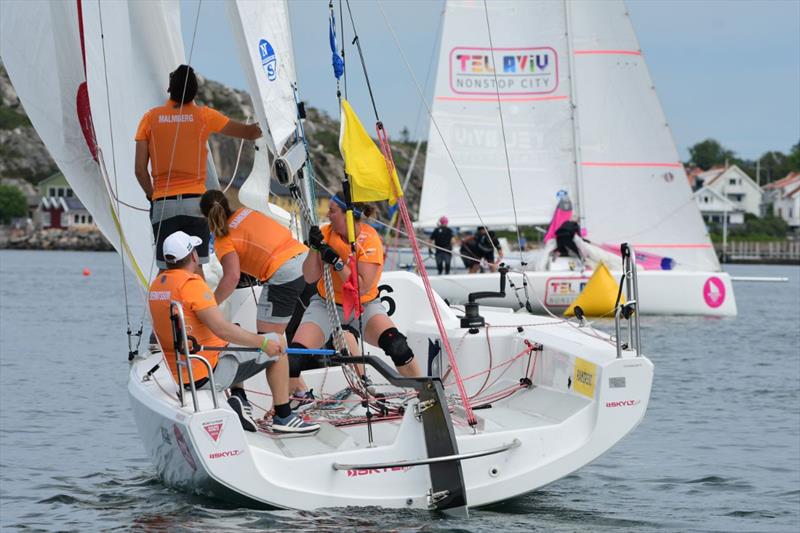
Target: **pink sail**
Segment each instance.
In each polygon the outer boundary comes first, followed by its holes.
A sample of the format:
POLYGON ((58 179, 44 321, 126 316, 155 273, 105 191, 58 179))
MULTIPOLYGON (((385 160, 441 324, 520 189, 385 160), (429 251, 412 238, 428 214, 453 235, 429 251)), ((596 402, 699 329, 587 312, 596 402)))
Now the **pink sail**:
POLYGON ((571 219, 573 211, 571 202, 568 193, 565 191, 559 191, 558 195, 559 201, 554 213, 547 231, 542 242, 546 243, 551 239, 555 237, 555 234, 559 227, 565 222, 571 219))

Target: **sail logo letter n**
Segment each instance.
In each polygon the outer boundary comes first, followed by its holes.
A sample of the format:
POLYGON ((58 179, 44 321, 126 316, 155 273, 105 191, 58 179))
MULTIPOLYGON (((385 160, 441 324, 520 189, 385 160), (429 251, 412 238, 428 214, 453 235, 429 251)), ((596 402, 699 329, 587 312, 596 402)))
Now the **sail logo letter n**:
POLYGON ((262 65, 269 81, 275 81, 277 77, 277 62, 274 50, 271 44, 266 39, 261 39, 259 42, 259 52, 262 65))

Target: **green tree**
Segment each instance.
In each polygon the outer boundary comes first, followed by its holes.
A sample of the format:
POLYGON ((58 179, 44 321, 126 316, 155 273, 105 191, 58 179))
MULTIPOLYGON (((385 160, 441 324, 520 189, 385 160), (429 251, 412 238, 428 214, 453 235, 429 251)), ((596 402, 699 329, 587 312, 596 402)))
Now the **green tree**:
POLYGON ((689 148, 691 162, 702 169, 707 170, 717 165, 725 164, 728 159, 732 161, 735 157, 735 153, 722 147, 719 142, 713 139, 707 139, 689 148))
POLYGON ((788 156, 786 161, 789 171, 800 172, 800 141, 793 146, 788 156))
POLYGON ((5 185, 0 185, 0 223, 4 224, 8 224, 12 218, 25 216, 27 213, 27 202, 25 197, 21 190, 15 186, 5 185))

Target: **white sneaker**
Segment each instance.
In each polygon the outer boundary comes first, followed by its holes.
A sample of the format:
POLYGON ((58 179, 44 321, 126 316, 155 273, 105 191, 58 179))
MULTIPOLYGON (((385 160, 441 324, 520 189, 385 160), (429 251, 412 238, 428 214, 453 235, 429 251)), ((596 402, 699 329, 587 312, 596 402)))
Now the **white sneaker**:
POLYGON ((237 414, 244 430, 251 432, 257 432, 257 425, 252 415, 252 408, 247 400, 243 400, 237 395, 232 394, 228 399, 228 404, 237 414))

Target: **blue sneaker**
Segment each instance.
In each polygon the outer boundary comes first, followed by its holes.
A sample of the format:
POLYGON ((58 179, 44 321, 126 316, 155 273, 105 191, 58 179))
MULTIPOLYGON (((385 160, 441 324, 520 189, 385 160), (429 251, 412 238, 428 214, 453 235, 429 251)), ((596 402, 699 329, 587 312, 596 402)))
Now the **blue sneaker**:
POLYGON ((313 388, 312 390, 307 391, 299 396, 292 396, 290 403, 290 407, 292 411, 303 412, 315 406, 316 399, 313 393, 313 388))
POLYGON ((317 432, 321 426, 317 423, 311 423, 305 422, 302 418, 292 412, 290 415, 284 418, 273 416, 272 423, 272 430, 277 433, 297 433, 301 434, 317 432))

